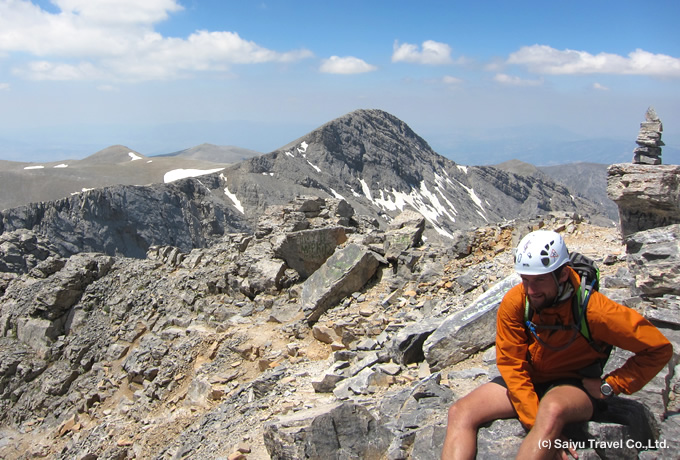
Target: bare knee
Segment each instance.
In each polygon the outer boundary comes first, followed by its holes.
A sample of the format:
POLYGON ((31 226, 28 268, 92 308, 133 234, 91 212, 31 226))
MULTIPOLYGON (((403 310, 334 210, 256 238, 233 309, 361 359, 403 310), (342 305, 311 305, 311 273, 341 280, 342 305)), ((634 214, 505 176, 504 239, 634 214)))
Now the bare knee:
POLYGON ((480 425, 499 418, 509 418, 517 415, 508 397, 506 388, 493 382, 489 382, 477 388, 467 395, 459 400, 449 408, 448 415, 448 419, 449 427, 465 428, 470 429, 477 429, 480 425))
POLYGON ((540 402, 536 418, 536 426, 547 432, 553 431, 560 432, 564 424, 565 415, 567 411, 566 407, 559 401, 548 399, 540 402))
POLYGON ((472 404, 464 397, 451 406, 448 411, 448 424, 451 426, 464 426, 470 428, 476 428, 483 422, 476 417, 479 412, 479 408, 472 404))

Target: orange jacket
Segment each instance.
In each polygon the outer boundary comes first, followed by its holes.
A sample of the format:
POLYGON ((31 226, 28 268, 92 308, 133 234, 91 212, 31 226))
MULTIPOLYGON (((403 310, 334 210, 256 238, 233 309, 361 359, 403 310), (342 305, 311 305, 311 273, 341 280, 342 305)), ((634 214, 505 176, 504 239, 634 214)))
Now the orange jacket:
MULTIPOLYGON (((544 347, 535 340, 524 324, 525 294, 523 285, 519 284, 510 289, 501 302, 497 315, 497 333, 496 338, 497 366, 508 387, 510 398, 522 424, 529 429, 534 425, 539 402, 532 382, 540 383, 567 377, 582 377, 578 371, 593 363, 601 357, 581 334, 565 350, 557 351, 544 347)), ((671 360, 672 346, 656 327, 635 311, 611 300, 599 292, 593 292, 587 307, 587 318, 592 338, 598 343, 610 344, 635 353, 622 367, 608 374, 607 380, 616 394, 621 393, 630 394, 640 389, 658 373, 671 360)), ((556 306, 542 310, 541 315, 534 313, 532 320, 535 324, 552 325, 557 324, 570 325, 574 323, 570 299, 556 306)), ((543 341, 556 348, 572 339, 574 330, 551 330, 538 328, 536 332, 543 341)), ((569 268, 571 282, 577 290, 580 281, 578 274, 569 268)))

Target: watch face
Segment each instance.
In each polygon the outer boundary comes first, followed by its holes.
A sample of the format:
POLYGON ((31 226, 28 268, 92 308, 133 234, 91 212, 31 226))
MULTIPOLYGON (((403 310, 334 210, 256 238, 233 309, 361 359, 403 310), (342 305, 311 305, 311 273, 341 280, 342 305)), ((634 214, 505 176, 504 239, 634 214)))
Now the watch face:
POLYGON ((613 390, 611 386, 607 383, 606 382, 601 385, 601 393, 606 396, 610 396, 613 392, 613 390))

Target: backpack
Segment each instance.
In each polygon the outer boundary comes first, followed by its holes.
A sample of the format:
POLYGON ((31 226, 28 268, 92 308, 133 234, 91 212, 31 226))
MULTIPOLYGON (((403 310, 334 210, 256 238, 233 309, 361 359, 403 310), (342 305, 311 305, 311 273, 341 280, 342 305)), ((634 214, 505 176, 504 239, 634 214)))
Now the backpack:
POLYGON ((525 325, 540 345, 557 351, 565 349, 580 335, 584 337, 592 348, 599 353, 607 355, 599 361, 602 369, 613 347, 609 345, 603 348, 597 345, 592 338, 587 319, 587 307, 592 291, 599 291, 600 273, 594 261, 586 256, 577 252, 571 252, 568 265, 580 275, 581 283, 573 298, 572 307, 572 312, 575 323, 570 325, 537 325, 530 320, 531 315, 528 297, 525 303, 524 319, 525 325), (547 329, 574 330, 573 338, 565 345, 560 347, 551 347, 541 340, 536 332, 536 328, 547 329))

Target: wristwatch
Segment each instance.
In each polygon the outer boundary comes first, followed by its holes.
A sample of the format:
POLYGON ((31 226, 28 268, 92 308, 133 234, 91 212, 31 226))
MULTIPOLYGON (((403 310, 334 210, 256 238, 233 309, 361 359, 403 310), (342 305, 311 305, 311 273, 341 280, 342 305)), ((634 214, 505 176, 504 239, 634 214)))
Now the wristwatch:
POLYGON ((612 386, 603 379, 601 383, 600 391, 605 397, 609 397, 613 394, 613 390, 612 386))

